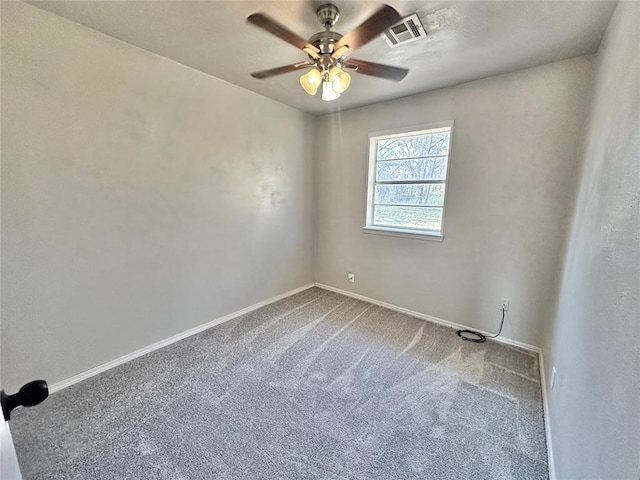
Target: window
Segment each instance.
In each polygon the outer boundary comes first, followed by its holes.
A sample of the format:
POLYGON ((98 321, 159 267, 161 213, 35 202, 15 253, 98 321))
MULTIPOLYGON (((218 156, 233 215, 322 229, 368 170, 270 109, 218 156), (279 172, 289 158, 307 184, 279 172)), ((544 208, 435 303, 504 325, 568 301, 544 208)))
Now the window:
POLYGON ((453 121, 416 127, 399 131, 373 133, 369 135, 370 145, 367 215, 364 231, 368 233, 378 233, 436 240, 442 240, 446 193, 446 187, 452 137, 453 121))

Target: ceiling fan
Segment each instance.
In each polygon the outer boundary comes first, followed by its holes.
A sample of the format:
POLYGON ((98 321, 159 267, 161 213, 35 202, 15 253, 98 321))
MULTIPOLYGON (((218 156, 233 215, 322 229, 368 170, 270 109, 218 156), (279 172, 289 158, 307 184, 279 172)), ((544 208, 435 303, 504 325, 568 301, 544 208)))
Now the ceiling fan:
POLYGON ((312 69, 300 77, 300 85, 309 95, 315 95, 322 84, 322 100, 328 101, 337 99, 349 86, 352 77, 344 70, 351 70, 357 73, 397 81, 402 80, 410 70, 371 62, 349 58, 354 51, 368 43, 389 27, 399 22, 401 18, 397 11, 389 5, 384 5, 362 24, 344 36, 331 30, 341 14, 338 7, 333 4, 322 4, 315 12, 324 29, 306 40, 262 13, 254 13, 247 18, 248 22, 274 35, 305 52, 309 56, 307 61, 251 73, 254 78, 263 79, 281 74, 303 69, 312 69))

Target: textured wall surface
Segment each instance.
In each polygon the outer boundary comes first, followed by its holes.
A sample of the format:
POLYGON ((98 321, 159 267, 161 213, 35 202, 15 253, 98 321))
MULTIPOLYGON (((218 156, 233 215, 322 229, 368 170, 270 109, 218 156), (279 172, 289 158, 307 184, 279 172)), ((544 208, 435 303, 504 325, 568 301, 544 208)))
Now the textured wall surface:
POLYGON ((557 374, 553 390, 549 390, 550 421, 557 478, 562 479, 604 479, 637 480, 640 476, 640 60, 640 3, 621 1, 613 16, 599 53, 594 97, 584 148, 584 162, 571 232, 568 242, 556 321, 546 331, 547 337, 544 347, 546 368, 557 367, 557 374))
POLYGON ((558 266, 575 187, 579 139, 592 85, 593 56, 586 56, 319 118, 316 169, 317 215, 316 281, 447 320, 490 331, 497 329, 500 319, 498 308, 503 297, 512 299, 504 336, 539 347, 545 322, 555 302, 558 266), (449 120, 455 121, 443 243, 362 233, 365 216, 368 151, 367 133, 449 120), (347 271, 356 272, 356 284, 347 283, 347 271))
POLYGON ((55 382, 170 336, 312 281, 313 215, 312 170, 309 147, 313 122, 311 116, 22 3, 5 2, 2 6, 2 348, 3 387, 10 390, 35 377, 55 382))

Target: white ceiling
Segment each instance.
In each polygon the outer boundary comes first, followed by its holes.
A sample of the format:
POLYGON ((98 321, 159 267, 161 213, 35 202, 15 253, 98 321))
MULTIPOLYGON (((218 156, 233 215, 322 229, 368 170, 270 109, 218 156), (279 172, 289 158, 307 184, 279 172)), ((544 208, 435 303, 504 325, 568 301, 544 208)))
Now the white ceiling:
MULTIPOLYGON (((479 1, 455 2, 419 0, 388 1, 403 17, 417 12, 428 32, 427 38, 392 49, 379 37, 355 53, 354 58, 409 68, 411 73, 400 83, 354 74, 350 88, 335 102, 323 102, 318 95, 312 98, 300 88, 296 71, 262 81, 250 77, 249 72, 304 61, 307 55, 292 46, 245 22, 246 17, 255 12, 265 13, 305 38, 322 29, 315 18, 315 8, 323 2, 298 1, 33 1, 28 3, 112 36, 301 110, 317 114, 355 107, 543 64, 597 51, 603 33, 615 7, 615 1, 479 1)), ((335 0, 342 14, 334 30, 343 34, 359 25, 380 6, 382 2, 335 0)))

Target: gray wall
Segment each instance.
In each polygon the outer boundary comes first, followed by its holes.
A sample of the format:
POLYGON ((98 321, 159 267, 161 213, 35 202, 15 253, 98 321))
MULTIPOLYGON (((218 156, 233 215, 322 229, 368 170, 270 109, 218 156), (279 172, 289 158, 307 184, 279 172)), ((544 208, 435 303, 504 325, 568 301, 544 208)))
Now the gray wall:
POLYGON ((550 422, 557 477, 561 479, 603 479, 636 480, 640 477, 640 92, 640 2, 620 2, 612 18, 599 52, 594 98, 584 147, 581 179, 565 261, 556 322, 549 326, 544 348, 548 382, 552 365, 558 369, 554 389, 549 391, 550 422))
POLYGON ((498 308, 503 296, 512 299, 504 336, 540 347, 543 327, 555 304, 559 264, 575 187, 579 142, 592 85, 594 56, 587 56, 326 116, 319 118, 316 166, 317 238, 315 265, 316 281, 451 321, 490 331, 497 329, 500 319, 498 308), (368 149, 367 133, 446 120, 455 121, 444 237, 443 243, 362 233, 366 204, 368 149), (356 284, 347 283, 347 271, 356 272, 356 284))
POLYGON ((313 187, 310 151, 313 117, 22 3, 2 2, 2 366, 3 386, 10 390, 35 377, 56 382, 190 328, 313 281, 313 187))

